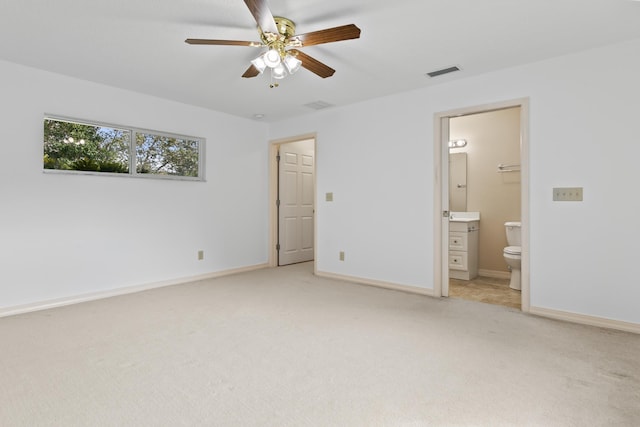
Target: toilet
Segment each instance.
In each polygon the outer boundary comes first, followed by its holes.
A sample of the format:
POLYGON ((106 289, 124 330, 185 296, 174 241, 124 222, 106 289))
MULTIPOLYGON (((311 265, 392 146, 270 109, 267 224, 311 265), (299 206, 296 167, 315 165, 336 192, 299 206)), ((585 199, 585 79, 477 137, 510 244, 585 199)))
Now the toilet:
POLYGON ((510 278, 510 288, 516 290, 521 290, 521 222, 506 222, 505 224, 506 234, 508 246, 504 248, 503 253, 504 258, 511 271, 510 278))

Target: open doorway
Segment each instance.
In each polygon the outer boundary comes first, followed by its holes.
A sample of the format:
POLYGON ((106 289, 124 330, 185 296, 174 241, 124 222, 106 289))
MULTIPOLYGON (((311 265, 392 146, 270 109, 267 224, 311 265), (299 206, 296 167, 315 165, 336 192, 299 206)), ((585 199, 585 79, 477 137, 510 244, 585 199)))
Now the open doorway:
POLYGON ((529 310, 528 167, 528 100, 522 99, 440 113, 435 116, 436 165, 438 176, 435 191, 436 219, 435 278, 434 295, 439 296, 456 296, 529 310), (509 288, 509 279, 511 275, 503 258, 503 250, 506 245, 505 222, 520 222, 521 252, 519 292, 509 288), (449 143, 453 140, 461 142, 457 145, 449 143), (459 170, 464 167, 464 174, 459 170))
POLYGON ((521 303, 521 291, 517 279, 521 274, 516 261, 522 256, 516 246, 521 244, 512 240, 511 245, 506 242, 505 224, 520 222, 521 217, 520 124, 520 107, 512 107, 504 109, 495 110, 449 118, 450 141, 454 141, 449 148, 449 206, 450 210, 449 255, 449 296, 459 298, 520 309, 521 303), (505 247, 511 247, 509 259, 517 267, 510 271, 503 254, 505 247), (514 288, 510 287, 511 276, 514 280, 514 288), (469 221, 473 215, 479 221, 469 221), (468 231, 470 225, 473 231, 468 231))
POLYGON ((269 162, 270 170, 270 240, 269 265, 274 267, 298 263, 315 261, 315 237, 316 233, 315 214, 315 172, 316 168, 315 141, 315 135, 307 135, 271 142, 269 162))

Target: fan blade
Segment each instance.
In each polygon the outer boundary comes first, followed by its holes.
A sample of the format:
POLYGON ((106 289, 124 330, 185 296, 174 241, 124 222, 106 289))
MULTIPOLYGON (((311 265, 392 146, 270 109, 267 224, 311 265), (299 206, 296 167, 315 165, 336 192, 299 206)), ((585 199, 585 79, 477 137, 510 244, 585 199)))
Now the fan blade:
POLYGON ((302 44, 303 47, 308 46, 339 41, 359 38, 361 31, 357 26, 352 24, 342 26, 318 31, 294 36, 289 40, 299 40, 302 44))
POLYGON ((242 76, 244 78, 251 78, 255 77, 260 74, 260 71, 253 65, 251 65, 245 72, 242 76))
POLYGON ((323 78, 331 77, 335 72, 335 70, 328 66, 296 49, 287 51, 293 53, 302 62, 301 66, 323 78))
POLYGON ((262 43, 249 41, 226 40, 204 39, 192 39, 190 38, 185 40, 185 43, 196 45, 225 45, 240 46, 259 47, 263 46, 262 43))
POLYGON ((256 21, 262 32, 267 32, 275 34, 279 34, 275 21, 271 12, 267 4, 267 0, 244 0, 246 4, 253 16, 256 21))

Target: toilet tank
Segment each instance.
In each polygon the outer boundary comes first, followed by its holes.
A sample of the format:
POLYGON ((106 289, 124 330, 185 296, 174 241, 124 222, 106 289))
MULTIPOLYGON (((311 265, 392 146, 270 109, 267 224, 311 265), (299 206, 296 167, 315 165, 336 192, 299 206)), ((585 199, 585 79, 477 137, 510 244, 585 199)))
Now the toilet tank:
POLYGON ((521 246, 521 222, 517 222, 507 222, 503 225, 505 225, 507 241, 509 246, 521 246))

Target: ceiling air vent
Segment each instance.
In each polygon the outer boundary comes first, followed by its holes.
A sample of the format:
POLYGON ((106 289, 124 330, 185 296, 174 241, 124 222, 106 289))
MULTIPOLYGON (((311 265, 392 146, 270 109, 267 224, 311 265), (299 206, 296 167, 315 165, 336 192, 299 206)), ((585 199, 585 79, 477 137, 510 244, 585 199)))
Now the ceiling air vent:
POLYGON ((430 72, 427 73, 428 76, 432 78, 438 76, 453 72, 459 71, 460 69, 456 66, 430 72))
POLYGON ((334 106, 335 105, 322 101, 314 101, 316 102, 309 103, 304 105, 304 106, 312 109, 319 110, 327 108, 334 106))

